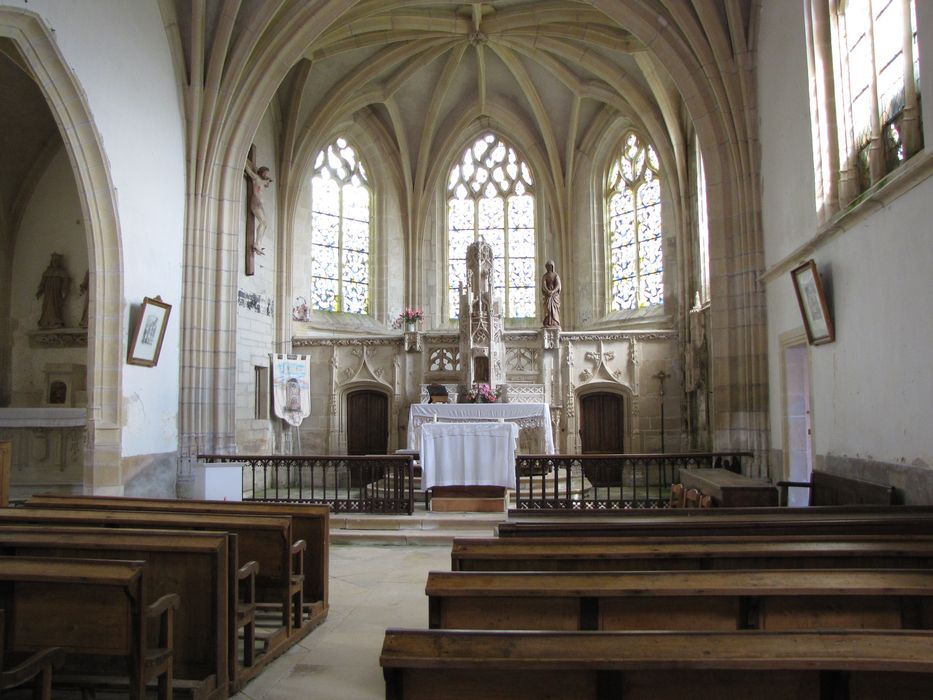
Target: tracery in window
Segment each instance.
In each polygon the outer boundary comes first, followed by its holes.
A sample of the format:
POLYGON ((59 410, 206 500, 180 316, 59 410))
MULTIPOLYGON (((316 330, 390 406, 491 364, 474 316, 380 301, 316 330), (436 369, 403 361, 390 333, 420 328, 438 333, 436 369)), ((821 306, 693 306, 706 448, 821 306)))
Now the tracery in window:
POLYGON ((850 161, 850 167, 854 166, 859 191, 863 191, 920 149, 918 84, 919 78, 915 0, 846 0, 837 4, 836 22, 839 78, 842 107, 843 138, 850 161))
POLYGON ((369 257, 371 222, 371 195, 366 169, 353 148, 343 138, 339 138, 320 152, 315 159, 311 182, 311 306, 313 310, 365 314, 369 309, 369 257))
POLYGON ((607 182, 607 193, 610 290, 610 311, 631 310, 664 303, 661 202, 659 164, 656 153, 651 145, 643 143, 635 132, 628 132, 624 137, 621 151, 610 167, 607 182))
POLYGON ((493 133, 486 133, 469 146, 449 173, 447 190, 448 200, 447 254, 448 304, 449 316, 456 319, 459 314, 459 286, 466 285, 465 270, 465 256, 468 245, 481 237, 493 248, 495 275, 495 292, 503 300, 506 318, 527 318, 536 316, 535 231, 535 199, 534 182, 530 169, 513 148, 493 133))

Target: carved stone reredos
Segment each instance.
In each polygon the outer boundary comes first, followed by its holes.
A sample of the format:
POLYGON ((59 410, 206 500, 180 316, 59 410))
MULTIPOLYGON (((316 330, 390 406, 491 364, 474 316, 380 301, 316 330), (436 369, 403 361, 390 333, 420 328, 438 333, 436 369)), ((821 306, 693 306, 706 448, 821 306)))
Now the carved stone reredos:
POLYGON ((462 383, 468 387, 477 382, 488 383, 494 387, 505 383, 502 303, 493 297, 494 283, 494 261, 492 247, 481 239, 468 246, 465 257, 467 286, 461 290, 460 305, 460 342, 461 358, 470 358, 468 362, 462 362, 462 383))

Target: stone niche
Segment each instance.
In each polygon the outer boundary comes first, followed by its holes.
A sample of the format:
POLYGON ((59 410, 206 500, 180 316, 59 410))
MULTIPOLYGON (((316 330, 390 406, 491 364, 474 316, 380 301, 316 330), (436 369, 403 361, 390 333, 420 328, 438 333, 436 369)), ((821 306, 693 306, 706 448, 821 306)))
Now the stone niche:
POLYGON ((42 406, 64 408, 86 406, 86 365, 71 363, 47 363, 44 369, 44 390, 42 406))

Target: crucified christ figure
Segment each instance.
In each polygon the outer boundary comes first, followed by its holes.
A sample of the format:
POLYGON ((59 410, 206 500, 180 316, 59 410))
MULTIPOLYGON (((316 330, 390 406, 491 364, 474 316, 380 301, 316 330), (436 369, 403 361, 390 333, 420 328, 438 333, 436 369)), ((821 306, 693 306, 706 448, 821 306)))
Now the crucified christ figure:
POLYGON ((264 255, 264 248, 260 245, 267 226, 267 221, 263 203, 263 192, 273 180, 268 175, 270 168, 263 166, 254 171, 254 164, 248 159, 244 169, 251 182, 248 198, 249 210, 254 220, 254 233, 252 249, 256 254, 264 255))

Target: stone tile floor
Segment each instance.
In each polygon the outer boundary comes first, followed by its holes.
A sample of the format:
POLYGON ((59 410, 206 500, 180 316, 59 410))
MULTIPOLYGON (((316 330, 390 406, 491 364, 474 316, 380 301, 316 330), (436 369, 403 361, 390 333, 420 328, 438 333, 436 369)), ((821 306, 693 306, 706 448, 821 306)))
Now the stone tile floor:
POLYGON ((304 697, 325 700, 382 700, 386 695, 379 659, 385 630, 389 627, 427 628, 428 622, 428 605, 424 590, 428 571, 450 569, 450 545, 386 546, 332 544, 330 551, 330 608, 327 620, 233 697, 237 700, 291 700, 304 697))

